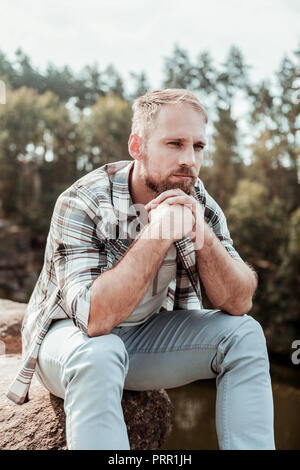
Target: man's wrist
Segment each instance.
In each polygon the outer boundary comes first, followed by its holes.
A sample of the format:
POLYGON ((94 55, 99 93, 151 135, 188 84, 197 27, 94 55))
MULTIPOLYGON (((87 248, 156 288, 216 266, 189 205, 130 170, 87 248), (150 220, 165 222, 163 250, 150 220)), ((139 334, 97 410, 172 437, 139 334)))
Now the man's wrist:
POLYGON ((203 255, 206 252, 210 251, 213 247, 215 240, 215 235, 213 231, 206 222, 204 222, 203 235, 202 233, 203 239, 203 243, 200 249, 197 249, 197 243, 196 246, 196 250, 199 254, 200 251, 203 255))
POLYGON ((171 236, 164 234, 162 224, 157 221, 153 222, 151 222, 146 225, 141 233, 139 238, 152 241, 156 244, 163 247, 164 248, 169 248, 175 240, 172 239, 171 236))

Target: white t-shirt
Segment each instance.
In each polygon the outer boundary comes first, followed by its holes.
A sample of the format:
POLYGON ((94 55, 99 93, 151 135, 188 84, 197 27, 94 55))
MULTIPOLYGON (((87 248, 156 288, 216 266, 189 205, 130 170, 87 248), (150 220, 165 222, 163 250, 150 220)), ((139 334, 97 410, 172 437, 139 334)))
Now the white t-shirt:
POLYGON ((167 294, 169 283, 176 278, 177 261, 176 256, 177 254, 175 245, 173 243, 167 252, 167 253, 155 277, 149 286, 145 295, 136 308, 126 320, 118 325, 116 326, 131 326, 143 323, 145 321, 153 314, 159 312, 160 309, 167 294))

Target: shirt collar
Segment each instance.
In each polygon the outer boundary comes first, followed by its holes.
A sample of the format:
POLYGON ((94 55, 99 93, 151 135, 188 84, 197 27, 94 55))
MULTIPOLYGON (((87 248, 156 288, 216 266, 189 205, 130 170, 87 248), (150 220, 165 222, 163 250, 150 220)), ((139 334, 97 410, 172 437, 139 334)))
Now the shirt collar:
POLYGON ((137 215, 132 200, 129 189, 129 176, 130 172, 134 165, 134 161, 128 163, 119 170, 115 172, 112 178, 112 201, 115 208, 121 217, 127 215, 130 217, 136 217, 137 215))

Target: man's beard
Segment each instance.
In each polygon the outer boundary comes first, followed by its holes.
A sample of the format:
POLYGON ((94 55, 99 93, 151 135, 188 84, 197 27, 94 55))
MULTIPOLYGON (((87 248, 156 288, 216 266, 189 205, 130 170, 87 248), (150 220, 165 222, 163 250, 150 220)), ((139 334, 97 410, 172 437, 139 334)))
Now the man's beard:
POLYGON ((191 174, 191 170, 184 167, 172 172, 169 176, 176 173, 183 174, 188 176, 192 176, 191 181, 184 181, 172 182, 168 181, 168 177, 164 180, 160 182, 157 182, 153 179, 151 177, 147 167, 147 163, 149 162, 149 157, 148 152, 147 143, 145 143, 143 149, 144 171, 144 180, 147 187, 153 191, 158 195, 165 191, 172 189, 180 189, 186 193, 187 195, 191 195, 195 197, 196 193, 195 188, 196 179, 195 175, 191 174))
MULTIPOLYGON (((165 191, 172 189, 180 189, 186 193, 188 195, 190 195, 195 196, 196 193, 194 185, 194 178, 190 181, 172 182, 167 179, 163 181, 158 183, 151 178, 150 175, 146 175, 145 178, 145 182, 148 187, 158 195, 165 191)), ((182 174, 185 172, 181 170, 180 169, 180 173, 182 174)))

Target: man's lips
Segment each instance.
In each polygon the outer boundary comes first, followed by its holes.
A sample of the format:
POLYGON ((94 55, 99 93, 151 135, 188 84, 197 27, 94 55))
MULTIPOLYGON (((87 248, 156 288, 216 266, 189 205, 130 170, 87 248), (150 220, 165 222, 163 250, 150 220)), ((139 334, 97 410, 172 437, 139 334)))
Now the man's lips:
POLYGON ((193 177, 192 175, 182 174, 173 174, 172 176, 183 178, 193 178, 193 177))

